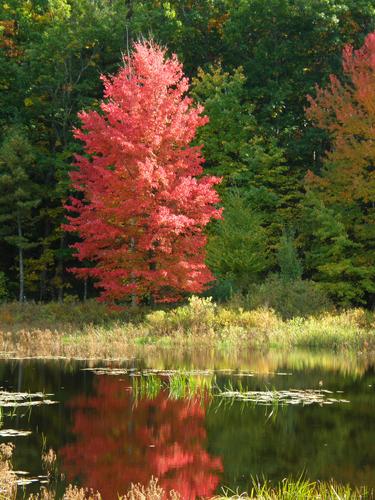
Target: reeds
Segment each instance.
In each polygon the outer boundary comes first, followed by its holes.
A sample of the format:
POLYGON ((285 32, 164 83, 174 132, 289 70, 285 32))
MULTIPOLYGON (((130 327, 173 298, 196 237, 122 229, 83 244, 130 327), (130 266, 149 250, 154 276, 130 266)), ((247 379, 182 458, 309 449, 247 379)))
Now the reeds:
POLYGON ((165 392, 169 398, 174 399, 210 398, 212 395, 212 391, 215 384, 215 377, 206 375, 198 376, 182 371, 174 371, 172 372, 159 372, 159 376, 153 373, 141 373, 133 374, 132 381, 132 385, 133 397, 136 402, 144 398, 151 399, 155 399, 161 391, 165 392))

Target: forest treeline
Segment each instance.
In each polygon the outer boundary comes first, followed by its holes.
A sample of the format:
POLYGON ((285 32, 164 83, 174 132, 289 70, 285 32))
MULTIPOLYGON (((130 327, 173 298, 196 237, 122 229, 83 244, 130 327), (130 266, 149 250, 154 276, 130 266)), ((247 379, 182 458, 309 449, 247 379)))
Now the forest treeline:
POLYGON ((0 299, 55 300, 71 295, 84 297, 97 295, 92 282, 78 282, 68 270, 75 264, 70 245, 76 240, 60 228, 66 220, 63 206, 71 191, 69 177, 75 153, 82 152, 80 143, 73 139, 72 129, 80 124, 76 114, 83 109, 97 109, 103 90, 100 74, 115 74, 135 40, 151 38, 178 55, 191 82, 191 96, 204 106, 210 122, 198 131, 196 143, 204 145, 205 173, 224 178, 218 188, 224 208, 224 219, 210 224, 207 263, 218 280, 210 293, 220 299, 228 297, 234 292, 267 298, 278 292, 282 296, 291 293, 306 302, 321 301, 322 296, 339 305, 373 305, 375 288, 374 243, 375 191, 373 177, 375 155, 373 143, 375 112, 360 123, 368 123, 370 135, 353 127, 352 136, 357 141, 354 149, 344 157, 335 153, 337 127, 325 127, 314 104, 318 89, 329 85, 331 73, 345 83, 349 77, 342 64, 342 52, 347 43, 359 50, 369 33, 375 31, 375 6, 371 0, 5 0, 0 9, 0 299), (362 156, 358 148, 366 149, 362 156))

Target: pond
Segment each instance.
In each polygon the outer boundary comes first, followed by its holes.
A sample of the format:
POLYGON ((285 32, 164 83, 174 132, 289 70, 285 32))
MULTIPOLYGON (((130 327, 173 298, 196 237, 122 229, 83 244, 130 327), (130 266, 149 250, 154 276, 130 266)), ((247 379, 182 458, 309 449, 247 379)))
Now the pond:
MULTIPOLYGON (((59 471, 66 478, 57 483, 60 492, 70 481, 99 490, 105 500, 117 499, 117 493, 124 493, 132 482, 146 483, 155 475, 163 487, 179 491, 184 499, 213 496, 223 486, 243 492, 250 486, 252 477, 264 477, 276 482, 287 476, 296 478, 303 474, 311 480, 335 478, 338 482, 375 487, 375 360, 363 356, 330 354, 316 352, 266 353, 243 353, 235 356, 229 352, 156 350, 144 348, 132 359, 116 363, 96 360, 58 360, 16 359, 0 361, 0 383, 2 391, 45 394, 51 404, 2 407, 2 442, 12 441, 16 445, 13 462, 15 470, 27 472, 26 478, 36 478, 43 482, 42 452, 52 448, 57 454, 59 471), (6 435, 9 430, 27 431, 18 436, 6 435)), ((33 483, 26 487, 30 492, 38 486, 33 483)), ((39 401, 28 396, 25 401, 39 401)))

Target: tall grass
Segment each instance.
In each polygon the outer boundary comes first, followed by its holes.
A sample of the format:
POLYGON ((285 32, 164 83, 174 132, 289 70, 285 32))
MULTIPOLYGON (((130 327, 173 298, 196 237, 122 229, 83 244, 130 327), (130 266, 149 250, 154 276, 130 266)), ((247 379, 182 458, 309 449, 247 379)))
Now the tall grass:
POLYGON ((0 350, 3 354, 12 353, 18 356, 50 356, 124 358, 130 355, 138 345, 183 346, 207 346, 239 348, 266 349, 273 346, 280 348, 303 347, 320 347, 332 349, 351 349, 357 351, 375 351, 375 325, 374 314, 362 309, 325 313, 305 318, 300 317, 284 320, 271 309, 245 310, 241 307, 217 305, 210 299, 192 297, 187 304, 169 310, 112 312, 100 305, 89 301, 85 304, 49 304, 45 305, 29 304, 4 304, 0 306, 0 350))
POLYGON ((249 499, 260 500, 359 500, 370 500, 374 498, 374 491, 366 487, 353 488, 348 485, 339 484, 332 480, 327 482, 311 481, 300 476, 298 479, 286 478, 273 487, 269 481, 265 480, 253 479, 253 484, 249 493, 238 494, 230 490, 224 490, 222 494, 215 497, 215 500, 233 499, 240 499, 245 500, 249 499))

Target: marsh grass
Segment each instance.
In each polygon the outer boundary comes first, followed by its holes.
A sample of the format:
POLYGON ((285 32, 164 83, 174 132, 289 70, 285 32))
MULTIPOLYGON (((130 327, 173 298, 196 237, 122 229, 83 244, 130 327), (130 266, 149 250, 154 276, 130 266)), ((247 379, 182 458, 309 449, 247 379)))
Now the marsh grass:
POLYGON ((198 376, 183 372, 173 371, 172 373, 162 372, 159 376, 153 373, 144 373, 134 374, 132 378, 132 389, 135 402, 137 402, 141 399, 145 398, 150 399, 155 399, 161 391, 165 391, 170 399, 182 399, 211 398, 212 394, 212 390, 215 385, 215 376, 198 376))
POLYGON ((132 384, 133 396, 136 402, 144 398, 149 399, 155 399, 163 388, 163 384, 161 379, 157 376, 153 374, 145 375, 137 375, 133 376, 132 380, 132 384))
MULTIPOLYGON (((211 402, 214 397, 219 401, 218 406, 222 405, 220 400, 226 402, 240 402, 248 405, 273 407, 269 417, 277 415, 279 407, 290 405, 299 405, 306 406, 315 404, 320 406, 351 402, 341 397, 341 390, 338 396, 335 392, 325 389, 299 389, 279 390, 267 387, 263 390, 250 390, 242 384, 241 377, 235 384, 230 380, 224 388, 220 388, 216 382, 215 374, 207 375, 196 375, 182 371, 165 372, 159 371, 157 375, 151 371, 147 373, 137 372, 132 373, 132 390, 135 403, 142 399, 155 399, 161 391, 165 391, 170 399, 195 399, 200 398, 211 402)), ((109 372, 100 370, 95 373, 104 374, 109 372)))
POLYGON ((351 486, 339 484, 332 480, 327 482, 313 481, 306 479, 301 475, 298 479, 286 478, 273 487, 271 482, 264 479, 253 478, 250 492, 240 494, 228 489, 224 489, 222 494, 213 498, 216 500, 233 499, 238 499, 245 500, 249 499, 260 500, 356 500, 372 500, 374 497, 374 491, 366 487, 352 488, 351 486))
POLYGON ((169 377, 168 390, 169 388, 169 397, 173 399, 202 397, 201 398, 211 397, 213 388, 215 385, 215 377, 199 376, 193 376, 182 371, 181 373, 177 373, 169 377))
POLYGON ((301 348, 320 347, 330 349, 344 349, 365 352, 375 351, 375 325, 374 314, 361 309, 326 313, 305 318, 298 317, 285 321, 271 309, 244 310, 240 307, 217 305, 211 299, 192 297, 187 304, 172 309, 160 310, 142 310, 114 312, 92 301, 82 304, 0 304, 0 352, 3 357, 51 357, 119 359, 131 356, 139 346, 156 346, 169 348, 192 347, 208 348, 213 347, 236 349, 250 348, 255 350, 273 347, 289 349, 297 347, 301 348))

